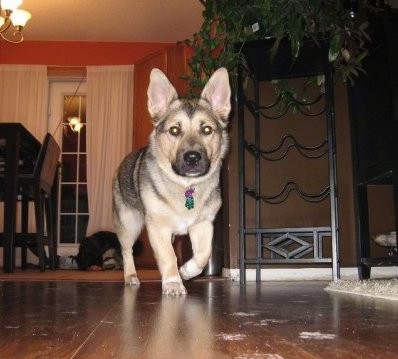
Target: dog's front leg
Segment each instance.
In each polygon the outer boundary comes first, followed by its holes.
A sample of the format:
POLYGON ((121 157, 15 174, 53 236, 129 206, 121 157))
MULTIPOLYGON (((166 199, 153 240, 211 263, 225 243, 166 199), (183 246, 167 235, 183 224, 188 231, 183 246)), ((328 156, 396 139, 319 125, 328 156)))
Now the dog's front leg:
POLYGON ((139 286, 140 284, 136 271, 132 250, 133 250, 133 246, 139 235, 143 224, 143 217, 141 213, 135 209, 127 208, 124 206, 120 206, 117 213, 115 212, 114 220, 118 238, 121 245, 123 259, 124 275, 125 284, 139 286))
POLYGON ((171 230, 164 226, 159 226, 152 224, 147 224, 147 228, 149 239, 157 261, 158 267, 162 277, 162 288, 163 294, 170 295, 175 295, 175 296, 188 294, 183 284, 178 271, 177 260, 172 243, 172 234, 171 230))
POLYGON ((189 228, 189 234, 192 245, 193 257, 184 264, 180 269, 180 273, 183 279, 190 279, 200 274, 208 263, 211 253, 213 233, 213 223, 210 221, 204 221, 194 225, 189 228))
POLYGON ((125 284, 130 285, 139 286, 140 282, 137 276, 132 250, 137 235, 132 235, 130 231, 122 229, 119 229, 118 233, 118 237, 121 245, 123 260, 124 276, 125 284))

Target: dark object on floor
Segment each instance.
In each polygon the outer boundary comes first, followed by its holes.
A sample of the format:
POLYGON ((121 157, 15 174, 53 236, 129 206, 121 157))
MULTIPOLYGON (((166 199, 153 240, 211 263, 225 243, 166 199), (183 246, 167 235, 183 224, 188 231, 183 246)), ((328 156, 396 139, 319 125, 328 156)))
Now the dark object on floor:
MULTIPOLYGON (((107 231, 100 231, 90 236, 83 239, 80 244, 78 254, 76 258, 79 270, 90 270, 113 269, 120 269, 123 267, 123 263, 120 244, 115 233, 107 231)), ((137 256, 142 252, 142 243, 138 240, 134 246, 134 255, 137 256)))

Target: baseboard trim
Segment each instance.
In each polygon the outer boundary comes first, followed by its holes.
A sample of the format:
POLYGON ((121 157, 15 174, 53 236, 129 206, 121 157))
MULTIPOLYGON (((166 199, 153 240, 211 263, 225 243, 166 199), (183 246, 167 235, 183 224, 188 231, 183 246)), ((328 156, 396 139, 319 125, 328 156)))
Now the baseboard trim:
MULTIPOLYGON (((283 268, 273 269, 268 268, 266 269, 261 269, 261 277, 262 281, 284 281, 307 280, 332 280, 332 268, 293 268, 295 269, 283 268)), ((380 278, 389 278, 398 276, 398 267, 373 267, 371 270, 371 279, 380 278)), ((341 279, 358 279, 358 271, 357 267, 344 267, 340 269, 341 279)), ((223 268, 223 276, 233 281, 240 281, 240 270, 235 268, 223 268)), ((246 281, 256 281, 256 269, 246 269, 246 281)))

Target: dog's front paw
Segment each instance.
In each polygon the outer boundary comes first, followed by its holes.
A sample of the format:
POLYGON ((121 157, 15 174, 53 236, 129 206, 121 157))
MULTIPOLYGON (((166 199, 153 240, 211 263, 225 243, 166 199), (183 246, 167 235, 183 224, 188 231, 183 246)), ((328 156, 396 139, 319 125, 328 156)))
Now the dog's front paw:
POLYGON ((162 282, 162 293, 165 295, 177 296, 186 295, 187 293, 186 289, 182 283, 181 279, 179 278, 171 278, 162 282))
POLYGON ((185 263, 180 269, 180 274, 183 279, 187 280, 192 278, 198 275, 202 272, 203 268, 199 268, 193 259, 191 259, 185 263))
POLYGON ((140 282, 137 276, 135 275, 127 275, 129 276, 125 276, 125 285, 135 286, 139 287, 140 286, 140 282))

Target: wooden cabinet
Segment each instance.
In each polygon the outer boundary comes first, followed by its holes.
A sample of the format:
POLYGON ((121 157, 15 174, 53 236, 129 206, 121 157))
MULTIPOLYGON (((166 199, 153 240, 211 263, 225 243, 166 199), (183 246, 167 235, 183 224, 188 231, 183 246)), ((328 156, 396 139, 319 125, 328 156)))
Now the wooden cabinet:
MULTIPOLYGON (((163 71, 176 89, 179 95, 185 95, 188 87, 186 81, 182 80, 181 76, 187 74, 188 69, 189 49, 182 45, 174 45, 147 57, 135 64, 134 77, 134 107, 133 130, 133 149, 138 149, 144 147, 148 144, 148 138, 153 128, 152 122, 147 109, 147 91, 149 83, 149 76, 152 69, 157 68, 163 71)), ((144 232, 140 239, 143 243, 143 251, 141 255, 135 259, 136 265, 138 269, 147 268, 156 268, 156 262, 146 233, 144 232)), ((190 242, 184 237, 180 237, 175 240, 174 245, 178 259, 179 264, 186 261, 190 255, 190 242)))
POLYGON ((398 11, 392 10, 375 16, 369 16, 369 26, 368 31, 372 39, 370 54, 364 62, 365 76, 359 77, 354 86, 349 88, 349 100, 354 163, 355 200, 357 221, 358 261, 359 275, 360 279, 369 279, 372 266, 396 266, 398 262, 397 246, 393 248, 380 248, 372 242, 370 236, 398 230, 398 165, 397 161, 398 109, 398 73, 397 69, 398 53, 398 38, 396 29, 398 24, 398 11), (393 203, 392 214, 388 212, 389 203, 393 203), (370 199, 380 197, 376 201, 370 199), (389 192, 389 196, 382 195, 389 192))
POLYGON ((189 49, 182 45, 176 45, 163 50, 148 57, 135 64, 134 79, 134 109, 133 132, 133 149, 138 149, 147 145, 148 141, 148 137, 152 130, 153 126, 147 108, 147 90, 149 83, 149 77, 150 73, 153 68, 158 68, 164 72, 177 91, 179 95, 187 93, 187 82, 181 79, 182 75, 187 74, 188 69, 187 60, 189 57, 189 49))

